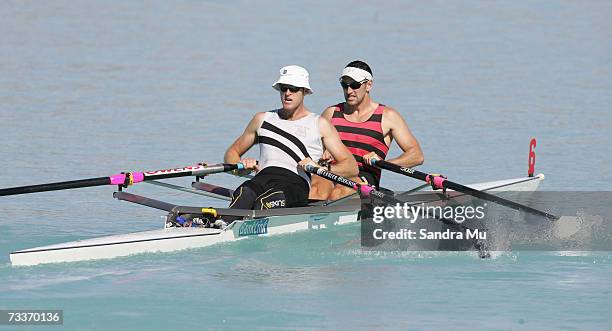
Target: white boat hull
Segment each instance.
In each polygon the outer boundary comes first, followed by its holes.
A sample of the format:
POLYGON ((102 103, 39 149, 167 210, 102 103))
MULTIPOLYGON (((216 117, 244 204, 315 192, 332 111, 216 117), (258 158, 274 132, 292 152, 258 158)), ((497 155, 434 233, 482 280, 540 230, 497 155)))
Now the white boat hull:
POLYGON ((337 225, 357 222, 358 216, 356 210, 352 212, 341 212, 283 216, 276 216, 251 220, 243 220, 234 222, 225 230, 206 228, 183 228, 177 227, 134 233, 109 236, 76 241, 34 248, 10 253, 10 259, 13 266, 25 266, 46 263, 71 262, 119 257, 142 253, 165 252, 204 247, 223 242, 231 242, 253 236, 265 236, 290 233, 298 231, 313 229, 321 229, 337 225))

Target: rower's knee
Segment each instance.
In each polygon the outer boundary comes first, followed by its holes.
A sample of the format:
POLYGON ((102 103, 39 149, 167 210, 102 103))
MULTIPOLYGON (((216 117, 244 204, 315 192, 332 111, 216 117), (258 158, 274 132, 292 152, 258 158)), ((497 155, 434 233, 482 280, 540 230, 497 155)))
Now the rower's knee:
POLYGON ((232 200, 228 208, 237 209, 252 209, 258 195, 257 193, 257 189, 253 183, 249 181, 246 181, 233 192, 232 200))

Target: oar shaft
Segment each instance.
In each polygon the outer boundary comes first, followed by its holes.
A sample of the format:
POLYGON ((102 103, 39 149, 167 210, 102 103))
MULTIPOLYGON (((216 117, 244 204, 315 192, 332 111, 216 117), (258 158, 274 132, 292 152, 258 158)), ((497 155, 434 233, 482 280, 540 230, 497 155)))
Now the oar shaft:
POLYGON ((186 167, 143 172, 125 173, 117 174, 107 177, 102 177, 68 181, 33 185, 0 189, 0 196, 4 196, 69 189, 108 185, 122 185, 127 186, 144 181, 189 176, 198 176, 229 171, 239 169, 244 169, 244 165, 240 163, 235 164, 199 165, 186 167))
MULTIPOLYGON (((222 164, 189 166, 181 168, 168 169, 138 173, 140 172, 131 173, 134 177, 134 183, 151 180, 165 179, 188 176, 200 176, 217 173, 230 171, 238 169, 244 169, 244 167, 241 163, 231 164, 227 164, 222 164)), ((120 174, 114 176, 122 176, 120 174)))
POLYGON ((0 189, 0 196, 15 195, 49 191, 69 189, 98 186, 107 185, 111 184, 111 181, 109 177, 97 177, 99 178, 94 178, 78 180, 59 182, 35 185, 0 189))
MULTIPOLYGON (((374 160, 374 165, 380 168, 384 169, 401 174, 420 180, 430 183, 430 180, 434 177, 426 173, 413 169, 414 168, 403 167, 381 160, 374 160)), ((442 177, 439 178, 443 179, 442 177)))
POLYGON ((305 170, 336 183, 352 188, 357 191, 358 191, 361 196, 370 197, 375 197, 391 203, 398 203, 399 201, 391 196, 382 192, 378 191, 369 185, 360 184, 351 180, 335 174, 318 167, 307 165, 305 170))
POLYGON ((554 220, 558 219, 558 217, 549 213, 521 204, 515 202, 483 191, 477 190, 467 186, 454 182, 448 180, 440 176, 436 176, 415 170, 411 168, 403 167, 382 160, 378 160, 374 162, 377 167, 401 174, 430 183, 433 182, 433 186, 437 188, 445 188, 470 195, 477 198, 493 202, 506 206, 513 209, 520 210, 530 213, 546 217, 554 220))

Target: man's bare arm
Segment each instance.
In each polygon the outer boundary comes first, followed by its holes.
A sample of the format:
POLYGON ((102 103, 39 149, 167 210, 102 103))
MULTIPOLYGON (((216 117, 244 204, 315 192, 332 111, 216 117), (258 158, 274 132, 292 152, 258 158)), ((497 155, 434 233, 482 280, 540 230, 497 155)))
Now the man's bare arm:
POLYGON ((383 115, 383 124, 389 128, 392 137, 403 151, 403 153, 397 157, 386 161, 405 167, 413 167, 422 164, 424 161, 424 155, 417 140, 411 132, 407 124, 403 118, 395 109, 387 107, 383 115))
POLYGON ((249 123, 241 136, 237 138, 231 146, 227 150, 224 157, 224 162, 229 163, 235 163, 240 162, 241 156, 249 150, 255 143, 257 135, 257 129, 261 126, 265 113, 260 112, 255 115, 249 123))
POLYGON ((342 142, 334 126, 330 123, 331 122, 322 115, 319 119, 319 128, 325 149, 329 152, 336 161, 332 166, 331 171, 338 175, 345 177, 353 177, 357 176, 359 171, 354 157, 342 142))
MULTIPOLYGON (((331 106, 324 110, 321 116, 325 118, 331 123, 333 115, 334 112, 336 107, 335 106, 331 106)), ((325 148, 321 159, 329 163, 333 163, 335 161, 334 160, 331 154, 330 154, 325 148)))

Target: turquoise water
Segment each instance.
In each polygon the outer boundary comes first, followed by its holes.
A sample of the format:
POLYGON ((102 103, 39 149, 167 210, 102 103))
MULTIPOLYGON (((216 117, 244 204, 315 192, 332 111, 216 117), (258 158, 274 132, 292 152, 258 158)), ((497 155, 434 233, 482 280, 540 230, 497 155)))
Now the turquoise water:
MULTIPOLYGON (((203 160, 220 161, 224 150, 242 131, 252 113, 277 107, 279 97, 270 87, 282 65, 299 64, 309 69, 314 94, 306 99, 307 106, 316 113, 343 98, 336 78, 344 65, 354 59, 365 59, 374 69, 374 98, 402 112, 425 152, 424 171, 441 172, 462 183, 519 177, 526 173, 529 138, 538 137, 536 171, 547 174, 542 190, 612 190, 611 160, 612 96, 611 3, 603 1, 573 2, 547 1, 494 2, 488 1, 358 3, 209 1, 161 2, 29 2, 0 3, 0 168, 0 187, 103 176, 123 171, 148 170, 190 165, 203 160)), ((357 226, 255 240, 171 254, 152 254, 102 261, 15 268, 8 266, 9 251, 91 237, 160 228, 162 220, 157 211, 111 199, 112 189, 103 187, 0 198, 0 309, 64 309, 64 329, 84 330, 129 329, 275 329, 611 329, 611 253, 508 252, 481 261, 474 253, 375 253, 360 251, 357 226)), ((211 205, 219 202, 142 184, 131 191, 174 203, 211 205)), ((418 185, 415 181, 385 173, 382 185, 399 190, 418 185)), ((210 181, 234 188, 238 179, 222 175, 210 181)), ((188 185, 188 179, 176 179, 171 182, 188 185)))

